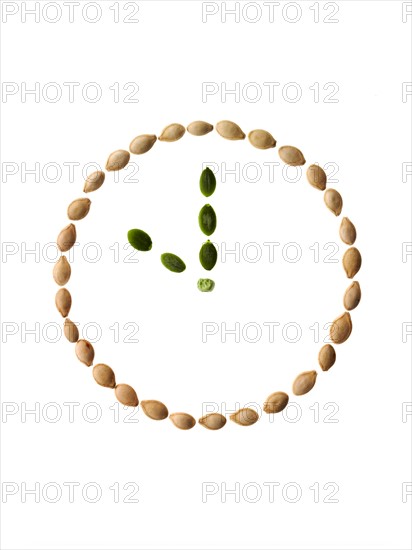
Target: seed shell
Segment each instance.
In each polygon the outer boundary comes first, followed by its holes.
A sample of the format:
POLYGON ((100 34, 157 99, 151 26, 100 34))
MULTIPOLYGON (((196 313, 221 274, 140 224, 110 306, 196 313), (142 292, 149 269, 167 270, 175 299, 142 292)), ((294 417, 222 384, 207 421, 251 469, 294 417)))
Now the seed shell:
POLYGON ((64 322, 64 334, 68 341, 72 343, 74 343, 78 341, 79 337, 79 331, 77 326, 68 318, 66 318, 64 322))
POLYGON ((353 245, 356 240, 357 235, 355 226, 353 224, 347 217, 343 217, 340 227, 339 232, 341 240, 346 244, 353 245))
POLYGON ((298 375, 293 384, 293 393, 296 395, 303 395, 307 393, 314 387, 316 380, 317 376, 317 372, 314 370, 308 371, 303 372, 299 375, 298 375))
POLYGON ((110 388, 115 388, 116 384, 114 371, 108 365, 104 364, 96 364, 93 368, 93 376, 95 380, 99 385, 110 388))
POLYGON ((76 342, 75 351, 77 357, 81 362, 87 366, 91 366, 93 364, 94 356, 94 349, 91 343, 86 340, 81 339, 76 342))
POLYGON ((195 136, 201 136, 205 135, 209 133, 213 130, 213 125, 203 121, 194 121, 188 125, 187 130, 189 133, 195 136))
POLYGON ((246 135, 236 123, 227 120, 223 120, 216 124, 216 130, 219 134, 222 137, 229 140, 241 140, 245 139, 246 135))
POLYGON ((158 139, 160 140, 158 141, 172 142, 176 141, 182 138, 185 132, 185 127, 180 124, 176 123, 172 123, 164 128, 161 134, 158 139))
POLYGON ((258 413, 254 409, 248 408, 243 408, 230 415, 230 420, 240 425, 245 426, 249 426, 257 422, 259 418, 258 413))
POLYGON ((269 395, 264 404, 263 409, 267 414, 271 414, 280 412, 285 409, 288 403, 289 399, 288 394, 279 391, 269 395))
POLYGON ((360 287, 359 282, 353 281, 350 286, 346 290, 344 296, 344 301, 343 299, 345 309, 349 311, 355 309, 358 305, 361 299, 361 291, 360 287))
POLYGON ((161 261, 164 266, 171 271, 176 273, 180 273, 184 271, 186 267, 185 263, 177 256, 171 253, 163 253, 161 256, 161 261))
POLYGON ((196 421, 192 415, 185 413, 179 412, 177 413, 172 413, 169 417, 170 419, 176 427, 182 430, 188 430, 192 428, 193 428, 196 423, 196 421))
POLYGON ((209 240, 202 245, 199 254, 199 259, 201 264, 203 268, 209 271, 213 269, 216 264, 218 255, 217 250, 214 244, 209 240))
POLYGON ((76 241, 76 229, 74 224, 70 224, 62 229, 57 238, 57 245, 61 252, 65 252, 71 249, 74 245, 76 241))
POLYGON ((144 134, 138 136, 134 138, 130 144, 129 149, 131 153, 138 155, 143 154, 149 151, 153 146, 157 140, 156 135, 152 134, 144 134))
POLYGON ((281 146, 278 152, 280 157, 283 162, 291 166, 299 166, 304 165, 306 161, 302 153, 298 148, 291 146, 281 146))
POLYGON ((326 189, 327 177, 325 172, 319 165, 313 164, 308 167, 306 175, 309 182, 312 186, 318 189, 323 191, 326 189))
POLYGON ((130 159, 130 152, 125 150, 117 150, 109 155, 106 165, 106 171, 117 171, 123 169, 128 163, 130 159))
POLYGON ((224 427, 226 423, 226 417, 218 413, 210 413, 200 418, 198 421, 202 426, 210 430, 218 430, 224 427))
POLYGON ((74 200, 69 206, 67 212, 68 214, 68 218, 72 220, 80 220, 86 217, 90 209, 91 203, 90 199, 86 198, 82 198, 74 200))
POLYGON ((67 259, 63 254, 56 263, 53 269, 53 277, 56 283, 60 286, 64 286, 69 281, 71 274, 71 268, 70 264, 67 259))
POLYGON ((162 402, 155 400, 146 400, 141 402, 141 406, 144 413, 150 418, 154 420, 162 420, 168 417, 168 410, 166 406, 162 402))
POLYGON ((358 249, 354 247, 350 247, 352 248, 347 249, 343 256, 342 261, 343 266, 345 271, 348 278, 353 278, 357 274, 361 267, 362 261, 361 255, 358 249))
POLYGON ((336 344, 340 344, 346 341, 349 337, 352 331, 352 323, 350 313, 346 312, 334 320, 330 328, 330 339, 336 344))
POLYGON ((324 201, 328 209, 332 212, 337 216, 339 216, 342 210, 343 205, 343 201, 341 196, 339 192, 334 189, 327 189, 324 194, 324 201))
POLYGON ((130 385, 124 384, 117 384, 115 388, 115 395, 119 402, 126 406, 138 407, 139 401, 137 395, 134 389, 130 385))
POLYGON ((256 148, 265 150, 276 147, 276 141, 270 133, 265 130, 258 129, 252 131, 248 134, 248 138, 251 144, 256 148))
POLYGON ((318 356, 318 361, 320 366, 323 371, 327 371, 335 364, 336 358, 336 354, 335 350, 332 345, 326 343, 320 350, 318 356))
POLYGON ((83 190, 85 193, 92 192, 98 189, 103 185, 105 178, 105 173, 102 171, 95 171, 89 175, 85 181, 83 190))
POLYGON ((70 311, 72 303, 72 299, 69 291, 65 288, 60 288, 56 294, 55 299, 55 303, 58 310, 63 317, 67 317, 70 311))

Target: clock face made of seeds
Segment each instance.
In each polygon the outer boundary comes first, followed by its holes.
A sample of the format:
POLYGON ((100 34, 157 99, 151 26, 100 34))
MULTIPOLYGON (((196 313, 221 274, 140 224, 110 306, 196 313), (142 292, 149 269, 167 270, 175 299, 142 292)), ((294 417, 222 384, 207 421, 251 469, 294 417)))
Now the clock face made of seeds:
MULTIPOLYGON (((55 302, 57 309, 64 319, 64 333, 67 340, 75 345, 75 354, 81 362, 92 369, 94 379, 101 386, 113 389, 119 402, 128 407, 138 407, 139 399, 134 388, 127 384, 117 384, 115 374, 110 366, 102 363, 94 364, 94 348, 89 341, 79 338, 78 324, 68 318, 73 300, 70 291, 66 288, 71 276, 71 266, 65 254, 74 246, 77 238, 77 223, 89 214, 91 201, 87 196, 70 202, 67 213, 70 223, 61 230, 57 238, 57 245, 62 254, 53 269, 54 280, 61 288, 56 292, 55 302)), ((131 154, 138 155, 146 154, 153 148, 157 141, 170 142, 178 141, 187 133, 198 138, 214 131, 213 125, 203 121, 194 121, 186 127, 176 123, 167 125, 158 138, 155 134, 138 135, 130 144, 129 151, 121 149, 109 154, 105 170, 109 172, 122 170, 129 162, 131 154)), ((344 293, 343 302, 344 312, 330 324, 330 343, 325 345, 318 351, 318 361, 321 371, 326 372, 333 366, 336 360, 335 346, 344 343, 352 333, 352 321, 350 312, 358 306, 361 298, 359 281, 352 281, 344 293)), ((348 217, 342 217, 339 230, 340 239, 348 246, 342 258, 342 265, 348 279, 352 279, 359 271, 362 260, 359 250, 353 246, 357 237, 355 227, 348 217)), ((340 216, 343 208, 343 201, 339 192, 328 187, 326 172, 317 164, 310 164, 305 173, 310 186, 323 193, 325 206, 336 216, 340 216)), ((139 401, 143 412, 150 418, 157 421, 169 418, 178 429, 187 430, 196 426, 196 419, 187 412, 169 412, 167 406, 160 401, 151 399, 139 401)), ((198 218, 200 231, 209 238, 217 227, 217 217, 212 204, 206 203, 201 210, 198 218)), ((291 385, 294 395, 304 395, 314 388, 317 378, 317 370, 311 370, 300 373, 291 385)), ((267 414, 278 414, 288 405, 289 397, 285 391, 275 391, 264 400, 262 409, 267 414)), ((273 150, 277 142, 267 130, 256 129, 249 132, 247 137, 253 147, 263 150, 273 150)), ((144 228, 131 228, 127 235, 130 244, 136 249, 147 253, 152 250, 152 240, 144 228)), ((236 123, 225 120, 217 123, 215 130, 222 138, 233 141, 244 140, 247 136, 236 123)), ((284 145, 278 149, 280 159, 288 166, 304 166, 306 161, 301 151, 294 146, 284 145)), ((217 250, 209 239, 203 243, 199 253, 199 262, 208 273, 212 271, 217 261, 217 250)), ((231 421, 242 426, 250 426, 258 421, 259 415, 255 408, 240 408, 229 416, 231 421)), ((200 175, 199 190, 211 202, 216 186, 216 177, 210 168, 206 167, 200 175)), ((185 261, 172 251, 164 251, 160 258, 164 267, 174 273, 182 273, 186 268, 185 261)), ((226 425, 226 416, 216 412, 203 415, 197 423, 210 430, 219 430, 226 425)), ((88 175, 83 190, 86 195, 99 191, 105 180, 105 172, 100 170, 88 175)), ((200 292, 213 292, 216 282, 208 277, 199 279, 197 286, 200 292)))

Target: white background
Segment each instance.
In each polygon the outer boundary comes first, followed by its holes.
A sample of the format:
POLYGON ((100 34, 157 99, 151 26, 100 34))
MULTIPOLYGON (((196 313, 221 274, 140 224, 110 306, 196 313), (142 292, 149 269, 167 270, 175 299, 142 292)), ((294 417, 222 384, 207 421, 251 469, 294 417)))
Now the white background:
POLYGON ((410 241, 410 176, 402 179, 402 164, 410 161, 410 95, 402 98, 403 82, 410 82, 411 15, 402 22, 403 2, 281 3, 273 6, 273 21, 267 3, 239 4, 240 16, 223 15, 223 3, 145 1, 122 3, 100 1, 101 17, 75 6, 73 23, 63 3, 42 2, 39 21, 23 16, 24 2, 3 2, 2 45, 2 146, 2 372, 2 508, 1 543, 3 549, 218 549, 410 549, 411 472, 410 467, 410 337, 401 338, 411 321, 409 280, 411 255, 402 259, 402 243, 410 241), (213 406, 224 413, 253 402, 259 405, 276 390, 291 392, 292 381, 302 370, 319 370, 316 387, 304 397, 293 397, 285 415, 264 416, 249 429, 229 421, 223 430, 211 433, 199 425, 187 432, 177 430, 168 419, 159 423, 116 406, 113 392, 95 384, 90 370, 76 359, 73 346, 57 333, 62 321, 54 305, 55 284, 51 275, 57 233, 67 222, 67 203, 82 196, 84 164, 94 161, 103 166, 110 151, 125 147, 139 133, 159 133, 166 123, 235 120, 246 133, 255 128, 268 129, 281 145, 290 144, 300 147, 309 163, 335 163, 334 186, 343 194, 345 215, 355 223, 364 265, 357 276, 362 288, 362 303, 352 312, 353 334, 338 350, 337 363, 327 374, 320 371, 316 356, 327 333, 323 325, 343 313, 342 296, 349 283, 340 261, 345 248, 338 235, 340 220, 325 208, 321 193, 308 185, 304 173, 296 183, 286 181, 300 174, 292 169, 285 180, 279 165, 270 178, 268 164, 280 161, 276 149, 261 152, 245 142, 226 142, 215 132, 199 139, 187 134, 178 143, 157 143, 147 155, 131 158, 135 165, 116 176, 108 174, 102 188, 93 194, 90 215, 77 224, 79 245, 75 248, 69 289, 74 297, 70 318, 91 330, 97 361, 112 365, 118 381, 132 384, 141 399, 162 399, 172 412, 186 411, 198 418, 213 406), (197 225, 198 210, 209 201, 218 213, 218 226, 213 238, 220 250, 219 262, 210 275, 217 283, 213 294, 197 291, 196 280, 205 275, 196 257, 204 238, 197 225), (137 226, 153 236, 152 252, 135 254, 139 263, 126 263, 126 233, 137 226), (207 200, 199 193, 198 180, 204 162, 218 167, 216 193, 207 200), (188 269, 180 276, 163 269, 158 256, 166 250, 183 257, 188 269), (83 98, 82 89, 93 81, 103 94, 97 103, 83 98), (222 338, 223 322, 229 329, 240 323, 240 341, 222 338), (302 253, 300 260, 292 263, 284 255, 292 241, 302 253), (202 343, 202 326, 213 322, 219 331, 202 343), (294 330, 281 337, 287 322, 298 326, 301 338, 293 344, 294 330), (262 332, 260 340, 252 344, 253 327, 243 335, 247 322, 262 332), (222 173, 223 164, 240 170, 240 178, 222 173), (40 97, 21 94, 38 83, 40 97), (123 341, 137 324, 136 343, 123 341), (70 102, 67 82, 79 83, 70 102), (273 342, 269 342, 268 322, 276 323, 273 342), (205 81, 216 94, 201 96, 205 81), (123 101, 134 88, 137 104, 123 101), (50 82, 63 94, 55 103, 50 82), (265 242, 276 242, 273 259, 265 242), (92 503, 95 487, 101 491, 99 502, 92 503), (78 484, 70 503, 69 483, 78 484), (224 95, 238 83, 238 95, 224 95), (96 263, 90 260, 97 249, 102 255, 96 263), (277 82, 271 98, 267 82, 277 82), (39 497, 24 492, 37 486, 39 497), (222 253, 237 246, 237 256, 222 253), (331 250, 336 263, 324 261, 331 250), (72 178, 67 163, 76 163, 72 178), (139 22, 124 22, 128 14, 139 22), (91 422, 97 409, 102 418, 91 422), (38 176, 24 172, 36 168, 38 176))

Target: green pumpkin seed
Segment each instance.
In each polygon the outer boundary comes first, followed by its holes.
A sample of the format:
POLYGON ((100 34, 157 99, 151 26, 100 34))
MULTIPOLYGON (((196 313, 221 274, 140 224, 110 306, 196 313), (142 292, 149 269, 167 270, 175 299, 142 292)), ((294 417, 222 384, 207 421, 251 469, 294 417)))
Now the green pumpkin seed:
POLYGON ((200 179, 200 189, 203 195, 207 197, 211 196, 214 192, 216 187, 216 179, 214 174, 212 170, 207 166, 202 172, 200 179))
POLYGON ((217 250, 213 243, 209 240, 203 244, 199 253, 199 259, 201 264, 204 269, 209 270, 213 269, 217 261, 217 250))
POLYGON ((197 283, 197 285, 198 289, 202 292, 210 292, 214 289, 215 285, 214 281, 210 279, 199 279, 197 283))
POLYGON ((128 231, 128 240, 131 246, 140 251, 147 251, 151 250, 152 246, 152 241, 149 235, 145 232, 139 229, 132 229, 128 231))
POLYGON ((205 204, 200 211, 198 219, 200 228, 202 232, 208 236, 212 235, 216 228, 217 222, 216 214, 214 210, 210 204, 205 204))
POLYGON ((177 256, 171 253, 163 253, 161 256, 161 261, 164 266, 171 271, 176 273, 180 273, 184 271, 186 267, 185 263, 177 256))

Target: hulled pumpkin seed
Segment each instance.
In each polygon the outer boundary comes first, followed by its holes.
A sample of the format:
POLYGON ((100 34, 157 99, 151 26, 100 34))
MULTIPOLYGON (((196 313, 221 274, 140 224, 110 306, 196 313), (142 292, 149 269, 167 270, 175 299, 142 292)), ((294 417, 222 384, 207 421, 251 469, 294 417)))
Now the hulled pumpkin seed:
POLYGON ((200 178, 199 185, 200 183, 200 189, 203 195, 207 197, 211 196, 214 192, 216 188, 216 178, 212 170, 207 166, 202 172, 200 178))
POLYGON ((210 413, 200 418, 198 421, 202 426, 210 430, 218 430, 224 427, 226 423, 226 417, 218 413, 210 413))
POLYGON ((215 285, 214 281, 210 279, 199 279, 197 283, 197 285, 198 289, 202 292, 210 292, 214 289, 215 285))
POLYGON ((209 271, 213 269, 217 261, 217 257, 218 255, 217 250, 213 243, 209 240, 202 245, 199 254, 199 259, 201 264, 203 268, 209 271))
POLYGON ((67 259, 63 254, 56 263, 53 269, 53 277, 56 283, 60 286, 64 286, 69 281, 71 274, 71 268, 70 264, 67 259))
POLYGON ((271 414, 280 412, 284 410, 288 403, 289 399, 288 394, 279 391, 271 394, 266 400, 263 407, 264 412, 271 414))
POLYGON ((244 133, 239 126, 235 123, 227 120, 223 120, 216 124, 216 130, 219 134, 221 136, 226 139, 231 140, 242 140, 246 137, 244 133))
POLYGON ((176 123, 172 123, 164 128, 161 134, 158 139, 161 141, 169 142, 173 142, 178 140, 182 138, 185 132, 185 127, 180 124, 176 123))
POLYGON ((293 384, 293 393, 296 395, 303 395, 307 393, 314 387, 316 380, 317 376, 317 372, 314 370, 310 371, 306 371, 297 376, 293 384))
POLYGON ((130 385, 124 384, 117 384, 115 388, 115 395, 119 402, 126 406, 137 407, 139 403, 138 397, 134 389, 130 385))
POLYGON ((344 307, 349 311, 355 309, 358 305, 361 299, 361 291, 359 283, 355 280, 346 290, 344 296, 344 307))
POLYGON ((75 351, 77 358, 84 364, 89 367, 93 364, 94 356, 94 349, 92 345, 88 340, 81 339, 76 342, 75 351))
POLYGON ((172 413, 169 418, 173 423, 176 427, 182 430, 187 430, 193 428, 196 423, 196 420, 190 415, 186 413, 183 413, 179 412, 177 413, 172 413))
POLYGON ((326 189, 327 177, 325 172, 318 164, 313 164, 308 167, 306 175, 309 182, 312 186, 322 191, 326 189))
POLYGON ((105 178, 105 173, 102 171, 95 171, 88 176, 85 181, 83 190, 85 193, 92 192, 100 188, 104 182, 105 178))
POLYGON ((213 130, 213 125, 203 121, 194 121, 188 125, 187 130, 189 133, 195 136, 201 136, 205 135, 209 133, 213 130))
POLYGON ((251 144, 255 147, 259 149, 265 149, 274 148, 276 145, 276 141, 270 133, 264 130, 257 129, 252 131, 248 134, 248 138, 251 144))
POLYGON ((117 150, 109 155, 106 165, 106 171, 117 171, 123 169, 128 163, 130 159, 130 152, 125 150, 117 150))
POLYGON ((164 266, 171 271, 176 273, 180 273, 184 271, 186 267, 185 263, 177 256, 171 253, 163 253, 161 256, 161 261, 164 266))
POLYGON ((147 233, 142 230, 138 229, 132 229, 128 231, 128 240, 132 247, 140 251, 150 251, 152 247, 152 241, 150 237, 147 233))
POLYGON ((146 400, 141 402, 141 406, 145 414, 150 418, 154 420, 162 420, 168 417, 168 410, 166 406, 162 402, 155 400, 146 400))
POLYGON ((349 337, 352 331, 352 323, 350 313, 346 312, 334 320, 330 328, 330 337, 332 341, 336 344, 340 344, 346 341, 349 337))
POLYGON ((198 218, 199 225, 202 232, 208 236, 212 235, 216 229, 217 223, 217 219, 216 214, 213 208, 210 204, 205 204, 200 211, 198 218))
POLYGON ((113 370, 108 365, 104 364, 96 364, 93 368, 93 376, 95 380, 99 385, 110 388, 115 388, 116 384, 115 379, 115 374, 113 370))
POLYGON ((65 252, 71 249, 74 245, 76 241, 76 229, 74 224, 70 224, 62 229, 57 238, 57 245, 61 252, 65 252))
POLYGON ((55 303, 58 310, 63 317, 67 317, 70 311, 72 303, 72 299, 69 291, 65 288, 60 288, 56 294, 55 299, 55 303))
POLYGON ((353 278, 357 274, 361 267, 362 261, 361 255, 358 249, 354 247, 350 247, 352 248, 347 249, 343 256, 342 261, 344 269, 348 278, 353 278))
POLYGON ((341 196, 339 192, 334 189, 327 189, 324 194, 324 201, 328 209, 332 212, 337 216, 339 216, 342 210, 343 205, 343 201, 341 196))
POLYGON ((67 213, 68 213, 68 218, 72 220, 80 220, 86 217, 90 209, 91 201, 87 198, 82 198, 75 200, 69 205, 67 213))
POLYGON ((259 417, 258 413, 254 409, 248 408, 243 408, 230 415, 230 420, 240 425, 245 426, 250 426, 258 421, 259 417))
POLYGON ((152 148, 155 143, 157 139, 156 135, 152 134, 143 134, 145 135, 140 135, 134 138, 130 144, 129 149, 131 153, 139 155, 148 152, 152 148))
POLYGON ((341 240, 346 244, 353 245, 355 241, 357 236, 356 229, 352 222, 347 217, 343 217, 340 227, 339 232, 341 240))
POLYGON ((334 347, 329 344, 325 344, 320 350, 318 356, 318 361, 320 366, 323 371, 328 371, 334 364, 336 360, 336 353, 334 347))
POLYGON ((298 148, 291 146, 282 146, 279 150, 279 155, 282 161, 287 164, 291 166, 299 166, 304 165, 306 161, 302 153, 298 148))
POLYGON ((68 341, 72 343, 74 343, 78 341, 79 337, 79 331, 77 326, 68 318, 66 318, 64 322, 64 334, 68 341))

